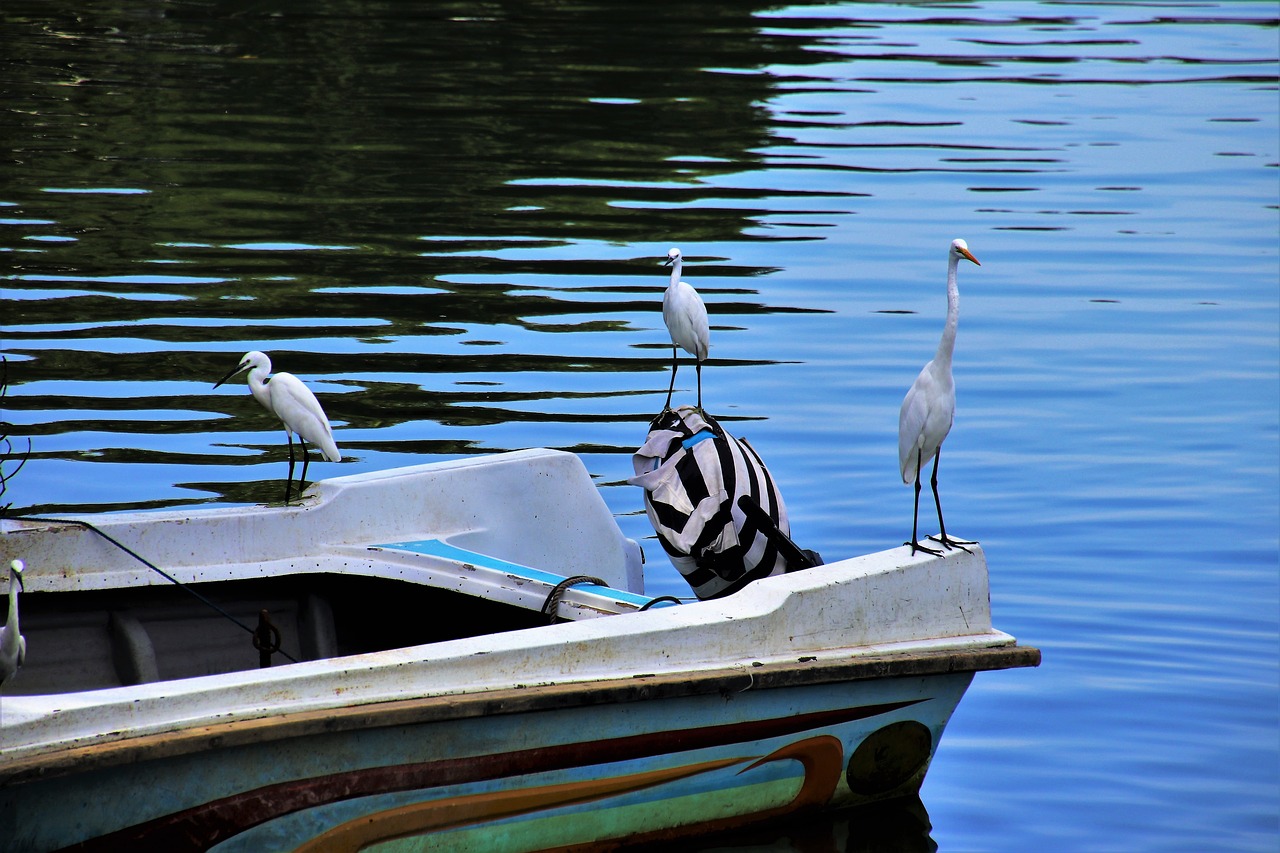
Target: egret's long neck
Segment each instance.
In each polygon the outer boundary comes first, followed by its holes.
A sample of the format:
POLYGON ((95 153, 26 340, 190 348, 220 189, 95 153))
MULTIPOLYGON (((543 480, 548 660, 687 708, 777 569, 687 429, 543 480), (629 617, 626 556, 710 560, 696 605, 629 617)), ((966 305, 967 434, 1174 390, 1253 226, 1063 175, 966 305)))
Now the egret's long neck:
POLYGON ((672 269, 670 277, 670 287, 675 285, 680 281, 682 270, 682 258, 676 258, 672 264, 672 269))
POLYGON ((958 305, 959 299, 957 279, 957 271, 959 256, 951 252, 949 259, 947 277, 947 312, 945 325, 934 360, 936 364, 950 366, 954 347, 958 322, 958 305))
POLYGON ((10 585, 8 598, 9 604, 9 609, 6 622, 7 636, 16 636, 19 629, 18 600, 20 589, 20 585, 16 576, 11 571, 10 578, 10 585))
POLYGON ((255 366, 248 374, 247 381, 252 395, 266 410, 271 411, 270 398, 270 391, 267 386, 266 382, 268 375, 267 371, 255 366))

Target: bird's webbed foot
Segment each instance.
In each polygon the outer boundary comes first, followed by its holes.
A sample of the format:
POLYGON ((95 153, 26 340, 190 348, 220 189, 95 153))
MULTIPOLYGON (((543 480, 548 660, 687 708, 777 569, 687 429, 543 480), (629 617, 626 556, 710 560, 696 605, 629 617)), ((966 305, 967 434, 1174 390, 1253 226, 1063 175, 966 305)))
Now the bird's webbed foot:
POLYGON ((963 546, 979 544, 975 541, 953 539, 944 534, 940 536, 929 536, 928 539, 938 542, 943 545, 945 549, 958 549, 966 552, 972 554, 970 550, 963 546))
POLYGON ((915 556, 918 551, 924 552, 933 556, 943 556, 943 551, 928 547, 922 544, 918 541, 907 541, 902 544, 912 547, 912 556, 915 556))

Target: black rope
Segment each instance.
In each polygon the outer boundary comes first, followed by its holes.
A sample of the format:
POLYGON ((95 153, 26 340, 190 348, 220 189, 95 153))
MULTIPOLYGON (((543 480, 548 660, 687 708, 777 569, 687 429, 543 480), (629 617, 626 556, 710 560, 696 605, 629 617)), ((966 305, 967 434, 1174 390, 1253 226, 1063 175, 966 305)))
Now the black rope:
POLYGON ((567 578, 555 585, 544 602, 541 612, 549 617, 551 624, 555 623, 557 618, 556 614, 562 597, 566 590, 572 586, 585 583, 589 583, 607 587, 608 585, 604 580, 591 576, 580 575, 567 578))
POLYGON ((676 596, 670 595, 664 595, 659 597, 653 598, 641 607, 640 607, 638 612, 642 612, 647 610, 659 603, 666 601, 673 602, 677 604, 681 604, 682 600, 676 596))
MULTIPOLYGON (((87 522, 77 519, 63 519, 39 517, 8 516, 15 520, 34 522, 42 522, 75 525, 82 527, 96 534, 131 556, 175 585, 181 588, 218 613, 256 638, 256 631, 230 614, 218 605, 191 587, 178 580, 109 535, 87 522)), ((278 651, 292 662, 297 663, 296 659, 283 650, 278 651)))

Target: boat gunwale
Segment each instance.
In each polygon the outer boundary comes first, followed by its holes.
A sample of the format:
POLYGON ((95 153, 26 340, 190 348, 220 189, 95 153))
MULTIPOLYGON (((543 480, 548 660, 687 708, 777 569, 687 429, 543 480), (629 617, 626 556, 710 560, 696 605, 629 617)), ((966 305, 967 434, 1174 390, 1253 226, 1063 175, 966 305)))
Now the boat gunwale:
POLYGON ((1036 647, 1012 645, 955 650, 933 650, 852 655, 840 660, 824 660, 816 655, 805 655, 792 662, 749 662, 713 670, 646 674, 588 682, 555 682, 353 705, 337 708, 315 709, 202 725, 46 751, 9 763, 0 772, 0 788, 127 764, 185 756, 206 751, 325 734, 619 703, 683 698, 717 693, 730 695, 751 690, 766 690, 878 679, 924 677, 1039 666, 1042 654, 1036 647))

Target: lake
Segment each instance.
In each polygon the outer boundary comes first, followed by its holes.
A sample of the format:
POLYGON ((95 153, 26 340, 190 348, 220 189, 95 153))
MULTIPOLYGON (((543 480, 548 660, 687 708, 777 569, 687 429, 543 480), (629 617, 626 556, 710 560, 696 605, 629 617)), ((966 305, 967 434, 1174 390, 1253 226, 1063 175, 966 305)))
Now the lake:
MULTIPOLYGON (((1280 840, 1280 11, 1274 3, 664 3, 122 2, 8 1, 1 12, 0 311, 9 384, 3 410, 9 512, 52 514, 278 500, 288 458, 280 428, 239 383, 212 388, 246 351, 260 348, 318 392, 345 460, 311 465, 312 479, 540 445, 580 453, 625 532, 645 545, 650 594, 689 594, 655 542, 631 475, 631 457, 668 390, 671 348, 660 314, 667 248, 678 245, 712 318, 712 349, 702 377, 705 407, 762 453, 784 492, 797 542, 832 559, 896 547, 910 532, 911 494, 896 471, 897 408, 943 328, 947 243, 963 236, 982 265, 961 268, 956 419, 938 475, 949 533, 982 541, 990 565, 995 625, 1044 652, 1040 669, 979 674, 947 730, 918 802, 900 810, 702 844, 704 850, 1275 851, 1280 840)), ((693 402, 695 372, 685 365, 676 381, 676 402, 693 402)))

